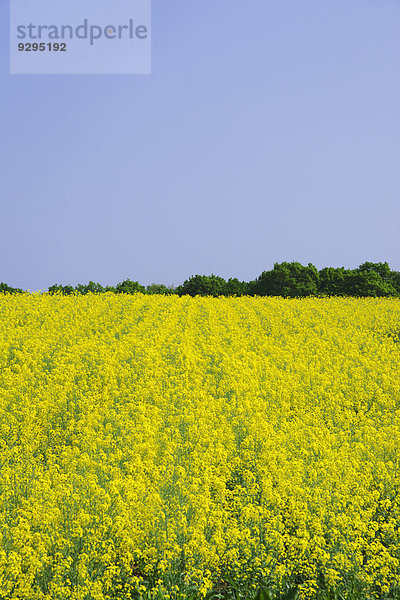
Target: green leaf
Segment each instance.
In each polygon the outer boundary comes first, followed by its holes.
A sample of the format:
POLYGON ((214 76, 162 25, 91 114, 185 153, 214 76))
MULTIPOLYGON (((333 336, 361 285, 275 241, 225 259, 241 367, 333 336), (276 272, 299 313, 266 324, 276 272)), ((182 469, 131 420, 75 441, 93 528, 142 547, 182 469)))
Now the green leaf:
POLYGON ((298 590, 297 586, 293 586, 295 587, 290 588, 281 596, 281 600, 296 600, 298 596, 298 590))
POLYGON ((271 591, 269 588, 260 587, 256 593, 255 598, 255 600, 271 600, 273 599, 271 591))

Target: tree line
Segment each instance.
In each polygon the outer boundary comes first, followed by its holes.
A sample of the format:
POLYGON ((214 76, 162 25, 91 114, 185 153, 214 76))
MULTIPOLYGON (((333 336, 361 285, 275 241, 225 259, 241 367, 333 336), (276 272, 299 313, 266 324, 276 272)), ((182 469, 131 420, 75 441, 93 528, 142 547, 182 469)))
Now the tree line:
MULTIPOLYGON (((194 275, 176 287, 169 287, 163 284, 142 285, 138 282, 127 279, 115 286, 105 286, 91 281, 87 284, 78 284, 77 286, 54 284, 47 289, 50 294, 60 293, 65 295, 112 292, 118 294, 131 294, 135 293, 172 295, 209 296, 279 296, 291 298, 313 296, 393 297, 400 297, 400 272, 391 270, 387 262, 381 263, 366 262, 354 269, 326 267, 320 270, 310 263, 306 266, 298 262, 274 263, 273 269, 262 272, 257 279, 247 282, 232 278, 226 280, 218 275, 194 275)), ((11 287, 4 283, 0 283, 0 293, 24 293, 23 289, 11 287)))

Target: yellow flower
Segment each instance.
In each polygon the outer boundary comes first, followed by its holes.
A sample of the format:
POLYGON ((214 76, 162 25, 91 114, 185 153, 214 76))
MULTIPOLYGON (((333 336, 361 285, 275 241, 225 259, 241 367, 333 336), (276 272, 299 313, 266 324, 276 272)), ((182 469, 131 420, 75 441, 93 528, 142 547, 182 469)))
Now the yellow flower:
POLYGON ((141 295, 123 296, 107 295, 69 296, 38 294, 0 296, 0 521, 0 590, 21 600, 43 600, 47 598, 108 600, 113 590, 126 597, 136 593, 174 599, 184 598, 188 587, 202 596, 227 578, 250 589, 261 579, 281 588, 296 578, 301 579, 300 597, 310 600, 317 594, 317 580, 325 580, 331 592, 351 580, 364 585, 365 597, 387 594, 399 579, 400 511, 398 466, 400 441, 398 364, 400 345, 392 334, 400 330, 400 306, 397 299, 185 298, 141 295), (156 585, 146 593, 148 576, 156 585))

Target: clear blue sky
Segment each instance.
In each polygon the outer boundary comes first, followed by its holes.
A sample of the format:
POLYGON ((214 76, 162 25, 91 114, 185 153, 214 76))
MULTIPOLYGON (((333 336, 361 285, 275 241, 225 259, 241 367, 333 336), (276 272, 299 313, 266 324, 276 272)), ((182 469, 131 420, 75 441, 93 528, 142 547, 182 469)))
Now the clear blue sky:
POLYGON ((216 274, 250 281, 276 262, 297 260, 307 265, 356 267, 366 260, 388 261, 392 269, 400 270, 400 0, 152 0, 152 76, 39 76, 9 75, 9 9, 7 0, 0 0, 0 118, 0 281, 34 291, 56 283, 77 285, 92 280, 111 285, 128 278, 147 284, 155 282, 177 285, 193 274, 216 274))

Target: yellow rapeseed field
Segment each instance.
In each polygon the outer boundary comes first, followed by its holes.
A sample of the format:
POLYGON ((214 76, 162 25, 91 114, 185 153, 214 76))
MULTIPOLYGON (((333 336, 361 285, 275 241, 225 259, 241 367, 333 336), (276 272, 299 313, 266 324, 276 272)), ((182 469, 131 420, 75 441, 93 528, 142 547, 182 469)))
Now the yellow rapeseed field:
POLYGON ((399 591, 400 530, 399 465, 400 429, 400 302, 396 299, 315 298, 303 299, 261 298, 203 298, 105 294, 68 297, 38 293, 0 296, 0 600, 96 600, 138 598, 186 598, 191 590, 203 597, 210 590, 254 590, 261 584, 276 592, 296 584, 301 598, 314 599, 324 590, 325 598, 381 598, 399 591))

